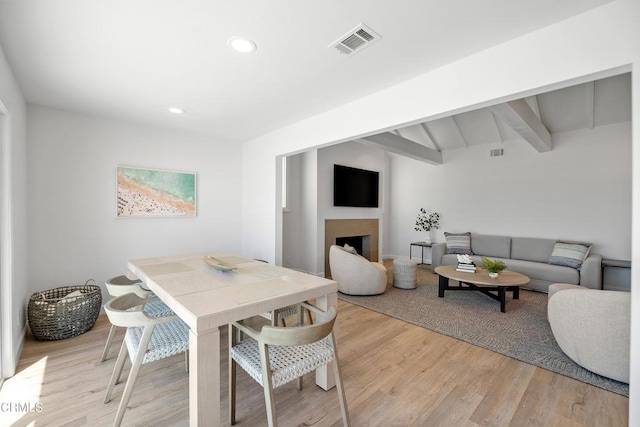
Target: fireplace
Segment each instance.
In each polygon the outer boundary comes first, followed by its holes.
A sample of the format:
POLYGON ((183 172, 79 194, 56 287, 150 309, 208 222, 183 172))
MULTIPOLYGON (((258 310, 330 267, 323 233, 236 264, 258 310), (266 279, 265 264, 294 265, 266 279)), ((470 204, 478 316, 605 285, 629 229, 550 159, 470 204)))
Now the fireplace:
POLYGON ((359 254, 372 261, 378 262, 378 242, 379 238, 378 219, 332 219, 330 220, 325 220, 325 277, 331 277, 329 262, 329 249, 333 244, 342 246, 346 243, 355 248, 359 254))
POLYGON ((353 247, 357 252, 357 253, 370 260, 371 260, 370 247, 371 236, 367 235, 365 236, 351 236, 337 237, 335 244, 339 246, 343 246, 346 244, 353 247))

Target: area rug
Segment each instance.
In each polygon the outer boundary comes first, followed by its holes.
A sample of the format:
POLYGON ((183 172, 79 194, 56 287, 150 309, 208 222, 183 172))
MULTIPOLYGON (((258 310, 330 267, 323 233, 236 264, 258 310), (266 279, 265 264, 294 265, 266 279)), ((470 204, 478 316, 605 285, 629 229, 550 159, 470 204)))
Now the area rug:
POLYGON ((554 372, 628 397, 629 385, 596 374, 578 365, 565 355, 556 342, 547 319, 547 295, 543 293, 521 290, 519 300, 512 300, 510 292, 507 298, 506 313, 501 313, 498 302, 479 292, 463 291, 446 291, 444 299, 438 297, 437 275, 431 273, 428 266, 418 268, 418 285, 416 290, 405 290, 389 286, 385 294, 374 296, 353 296, 338 294, 340 299, 413 324, 554 372))

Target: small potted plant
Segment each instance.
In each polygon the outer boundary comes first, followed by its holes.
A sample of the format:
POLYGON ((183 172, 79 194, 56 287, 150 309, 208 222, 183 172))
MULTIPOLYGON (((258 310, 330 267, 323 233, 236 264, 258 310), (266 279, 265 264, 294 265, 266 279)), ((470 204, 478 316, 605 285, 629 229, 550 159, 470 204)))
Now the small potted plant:
POLYGON ((424 208, 420 208, 420 211, 417 217, 414 229, 417 231, 423 231, 427 232, 427 236, 424 241, 428 244, 431 244, 432 239, 431 236, 431 231, 434 230, 439 229, 439 224, 440 214, 436 212, 428 214, 424 208))
POLYGON ((482 259, 484 268, 487 270, 490 277, 494 278, 498 277, 499 273, 507 268, 504 262, 500 260, 490 260, 489 258, 483 257, 482 259))

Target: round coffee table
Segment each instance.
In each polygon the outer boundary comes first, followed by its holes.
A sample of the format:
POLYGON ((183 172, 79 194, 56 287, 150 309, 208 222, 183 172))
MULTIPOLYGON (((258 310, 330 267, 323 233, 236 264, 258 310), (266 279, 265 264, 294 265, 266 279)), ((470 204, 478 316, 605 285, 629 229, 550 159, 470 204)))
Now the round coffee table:
POLYGON ((506 312, 506 292, 512 292, 514 299, 519 299, 519 286, 530 282, 530 278, 521 273, 505 270, 496 278, 490 278, 487 271, 482 268, 477 268, 476 273, 462 272, 456 270, 456 265, 448 265, 436 267, 435 272, 439 277, 439 291, 438 296, 443 298, 445 290, 466 291, 479 291, 500 302, 500 308, 501 312, 506 312), (449 286, 450 279, 459 281, 459 286, 449 286))

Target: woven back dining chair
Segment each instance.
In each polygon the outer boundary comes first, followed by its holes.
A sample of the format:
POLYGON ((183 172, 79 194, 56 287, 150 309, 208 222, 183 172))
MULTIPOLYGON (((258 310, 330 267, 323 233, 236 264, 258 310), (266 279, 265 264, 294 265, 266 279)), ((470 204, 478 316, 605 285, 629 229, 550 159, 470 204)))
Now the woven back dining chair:
POLYGON ((271 321, 271 326, 277 326, 280 324, 286 327, 286 319, 292 316, 297 315, 297 323, 303 323, 304 321, 303 317, 306 312, 309 324, 313 324, 313 318, 311 313, 312 312, 306 309, 302 309, 303 313, 299 313, 301 309, 299 305, 290 305, 282 308, 271 311, 265 312, 260 314, 260 316, 266 319, 271 321))
POLYGON ((104 403, 110 402, 114 386, 119 382, 127 356, 130 358, 132 365, 122 396, 113 426, 120 426, 128 403, 130 399, 141 365, 182 353, 187 353, 189 342, 189 327, 176 316, 152 317, 144 310, 144 306, 157 301, 157 298, 142 298, 132 292, 115 298, 108 302, 105 306, 105 310, 112 324, 127 329, 107 390, 104 403))
MULTIPOLYGON (((151 291, 142 287, 142 281, 138 279, 132 280, 128 278, 124 275, 120 275, 110 279, 105 282, 106 289, 110 296, 115 297, 129 293, 133 293, 142 298, 148 298, 154 296, 151 291)), ((174 313, 163 301, 157 300, 144 306, 144 311, 152 317, 172 316, 174 313)), ((100 362, 104 362, 107 358, 117 327, 112 324, 108 335, 100 362)))
POLYGON ((257 382, 263 387, 269 427, 277 427, 277 420, 273 389, 303 376, 319 367, 333 363, 337 391, 344 425, 350 425, 346 400, 340 370, 335 337, 333 331, 337 312, 333 306, 325 312, 307 303, 301 303, 302 307, 315 313, 326 320, 317 324, 295 327, 263 326, 259 332, 242 323, 234 322, 229 325, 229 408, 230 424, 234 425, 236 421, 236 376, 237 366, 241 367, 257 382), (242 341, 237 343, 237 335, 233 329, 239 329, 247 337, 242 341))
MULTIPOLYGON (((281 322, 282 326, 286 326, 286 319, 294 315, 298 315, 297 320, 298 323, 302 323, 305 321, 301 316, 305 315, 299 311, 302 310, 308 315, 309 323, 313 325, 313 320, 311 311, 302 308, 297 304, 283 307, 273 311, 261 313, 260 316, 271 321, 271 326, 278 326, 281 322)), ((306 271, 300 269, 292 268, 292 270, 307 273, 306 271)), ((265 263, 269 263, 267 261, 259 259, 254 260, 265 263)))

